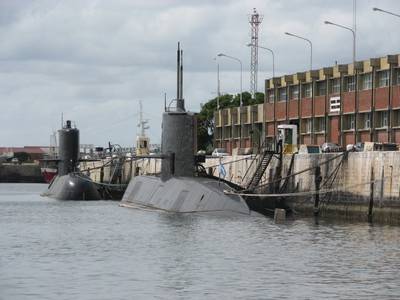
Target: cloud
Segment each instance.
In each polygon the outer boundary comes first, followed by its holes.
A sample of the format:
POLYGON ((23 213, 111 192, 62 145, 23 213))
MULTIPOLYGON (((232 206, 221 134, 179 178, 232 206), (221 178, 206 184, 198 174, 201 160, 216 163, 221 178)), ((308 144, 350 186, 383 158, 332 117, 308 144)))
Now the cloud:
MULTIPOLYGON (((350 32, 322 24, 324 20, 331 20, 348 26, 352 26, 352 0, 332 0, 232 1, 176 1, 170 0, 136 1, 128 0, 106 1, 62 1, 46 0, 26 1, 0 1, 0 97, 3 109, 1 120, 4 128, 0 133, 1 146, 49 144, 49 134, 60 126, 61 113, 75 121, 81 132, 81 142, 105 145, 109 140, 127 146, 132 145, 135 139, 139 99, 143 102, 145 115, 150 121, 150 136, 153 142, 160 142, 161 116, 164 105, 164 92, 169 100, 175 97, 176 43, 181 40, 184 51, 184 92, 187 108, 198 112, 201 104, 216 95, 216 54, 222 52, 239 58, 244 62, 243 87, 248 91, 249 79, 250 49, 245 46, 250 40, 249 16, 255 7, 264 18, 260 28, 260 44, 273 49, 276 56, 276 75, 290 74, 307 69, 309 64, 309 49, 307 44, 283 34, 287 30, 313 40, 313 64, 315 68, 350 62, 352 58, 352 38, 350 32)), ((357 58, 363 59, 397 53, 400 40, 395 30, 400 19, 371 11, 373 6, 400 12, 400 2, 393 0, 358 0, 357 29, 357 58)), ((237 62, 220 58, 222 92, 239 92, 239 70, 237 62)), ((263 79, 272 76, 270 53, 259 50, 259 90, 263 91, 263 79)))

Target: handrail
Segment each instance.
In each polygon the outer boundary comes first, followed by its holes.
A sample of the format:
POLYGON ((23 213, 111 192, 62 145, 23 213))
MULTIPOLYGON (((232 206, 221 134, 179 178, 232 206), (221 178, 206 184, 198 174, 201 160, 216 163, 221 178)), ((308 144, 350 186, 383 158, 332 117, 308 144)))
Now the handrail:
POLYGON ((247 169, 245 173, 242 178, 241 183, 242 186, 243 184, 243 182, 247 175, 253 164, 254 162, 255 164, 256 160, 258 165, 259 161, 263 159, 262 157, 261 159, 261 151, 264 151, 267 140, 265 138, 262 144, 259 148, 259 150, 256 156, 254 160, 253 159, 250 165, 247 169), (258 159, 257 157, 258 155, 258 159))

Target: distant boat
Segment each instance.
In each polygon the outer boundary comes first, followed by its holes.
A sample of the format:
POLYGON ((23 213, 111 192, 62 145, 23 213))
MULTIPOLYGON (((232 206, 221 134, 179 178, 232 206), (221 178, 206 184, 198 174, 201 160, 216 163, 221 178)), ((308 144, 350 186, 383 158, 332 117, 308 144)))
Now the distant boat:
POLYGON ((41 165, 41 173, 46 183, 50 183, 53 179, 58 173, 58 168, 57 164, 58 164, 55 160, 57 157, 57 143, 56 132, 52 132, 54 133, 50 135, 50 137, 49 160, 42 160, 41 165))
POLYGON ((58 173, 58 171, 57 167, 42 167, 41 169, 41 173, 46 183, 50 183, 53 179, 58 173))

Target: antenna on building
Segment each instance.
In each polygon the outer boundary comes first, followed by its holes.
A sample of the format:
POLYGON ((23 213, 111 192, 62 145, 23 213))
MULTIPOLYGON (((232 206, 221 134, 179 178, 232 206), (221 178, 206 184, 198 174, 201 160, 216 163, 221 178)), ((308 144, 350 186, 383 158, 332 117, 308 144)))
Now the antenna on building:
POLYGON ((253 99, 255 99, 255 95, 257 91, 257 85, 258 63, 258 36, 259 26, 263 20, 263 16, 258 14, 255 8, 253 8, 253 14, 249 17, 249 21, 251 28, 251 54, 250 77, 250 91, 253 99))

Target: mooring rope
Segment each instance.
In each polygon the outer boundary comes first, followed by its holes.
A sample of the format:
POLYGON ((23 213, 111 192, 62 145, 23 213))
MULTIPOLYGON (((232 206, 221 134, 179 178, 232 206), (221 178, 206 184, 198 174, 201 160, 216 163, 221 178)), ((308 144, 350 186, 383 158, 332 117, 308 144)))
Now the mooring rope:
MULTIPOLYGON (((250 155, 248 156, 247 157, 232 161, 221 163, 223 165, 227 165, 235 163, 241 161, 252 159, 252 161, 256 158, 256 154, 253 159, 253 155, 250 155)), ((205 166, 205 168, 213 168, 218 167, 221 165, 219 164, 215 164, 217 165, 205 166)), ((218 157, 215 157, 215 159, 218 159, 218 157)))
POLYGON ((228 195, 234 195, 243 196, 272 198, 284 197, 307 196, 311 196, 317 194, 326 194, 334 192, 339 192, 347 190, 355 187, 362 186, 373 183, 375 184, 383 181, 390 178, 399 177, 400 174, 395 176, 387 176, 380 178, 382 179, 369 180, 361 183, 350 185, 345 186, 340 188, 339 187, 327 189, 314 190, 310 191, 296 192, 291 193, 271 194, 266 193, 260 194, 255 194, 245 193, 245 190, 238 193, 232 190, 224 190, 224 193, 228 195))
MULTIPOLYGON (((324 165, 338 158, 343 156, 349 152, 347 151, 345 151, 340 154, 331 158, 328 159, 323 162, 320 163, 315 166, 310 167, 297 172, 281 178, 276 180, 259 185, 253 189, 256 190, 268 186, 272 184, 275 184, 284 180, 288 178, 293 177, 300 174, 310 171, 316 168, 317 167, 324 165)), ((243 191, 252 191, 249 189, 247 189, 243 191)))
POLYGON ((80 174, 73 174, 77 177, 85 181, 90 182, 96 185, 104 186, 109 187, 126 187, 129 185, 127 184, 118 184, 104 183, 96 182, 92 180, 79 175, 80 174))

